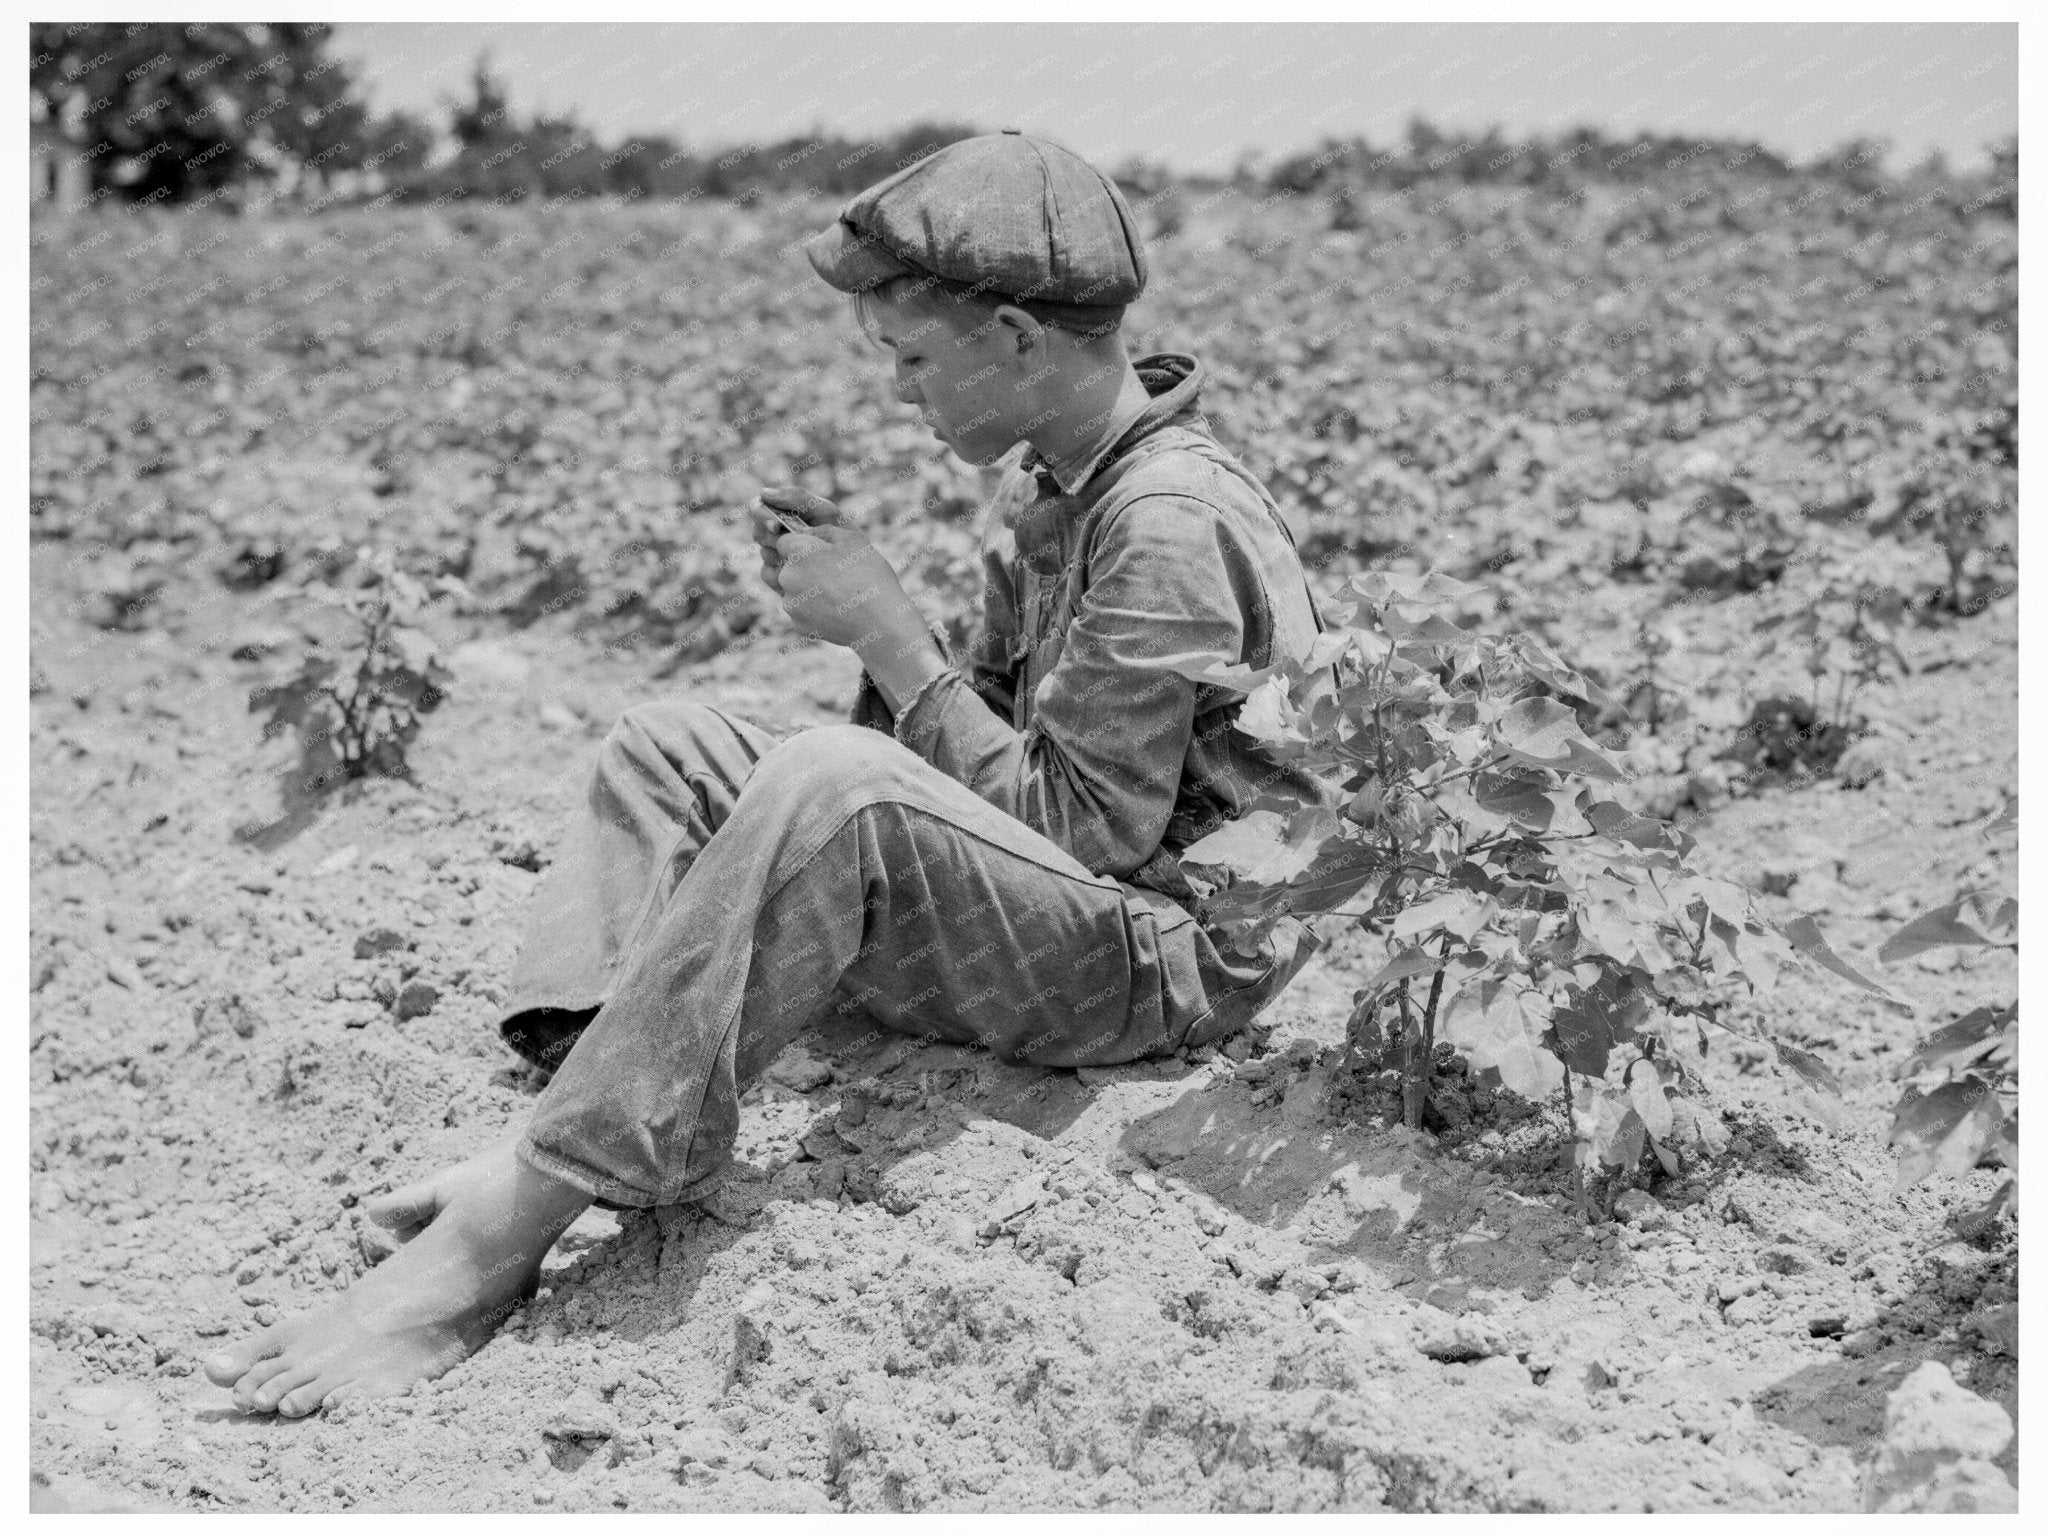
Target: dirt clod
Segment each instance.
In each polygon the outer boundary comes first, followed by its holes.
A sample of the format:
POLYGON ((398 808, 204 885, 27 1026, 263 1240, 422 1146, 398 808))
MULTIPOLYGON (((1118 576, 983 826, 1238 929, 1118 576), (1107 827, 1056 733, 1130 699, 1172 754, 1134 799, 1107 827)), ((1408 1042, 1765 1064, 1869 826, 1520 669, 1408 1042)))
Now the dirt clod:
POLYGON ((390 928, 381 926, 369 929, 359 934, 355 941, 353 952, 355 958, 360 960, 409 948, 412 942, 408 937, 390 928))
POLYGON ((408 1020, 431 1013, 440 999, 440 988, 421 980, 414 980, 406 983, 398 992, 392 1007, 393 1015, 400 1020, 408 1020))

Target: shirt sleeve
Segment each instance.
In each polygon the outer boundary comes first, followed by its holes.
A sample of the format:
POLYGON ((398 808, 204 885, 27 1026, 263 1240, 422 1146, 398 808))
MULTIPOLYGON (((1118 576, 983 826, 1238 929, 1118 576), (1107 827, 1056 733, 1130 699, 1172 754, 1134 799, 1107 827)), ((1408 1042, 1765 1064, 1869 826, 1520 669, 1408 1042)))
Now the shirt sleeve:
MULTIPOLYGON (((855 696, 848 717, 849 723, 868 727, 885 733, 894 734, 896 730, 896 718, 885 698, 869 673, 864 668, 860 675, 855 696)), ((943 626, 935 623, 928 626, 928 630, 950 667, 960 664, 960 657, 943 626)), ((920 688, 920 693, 931 686, 928 682, 920 688)))
MULTIPOLYGON (((983 572, 982 623, 961 655, 939 624, 929 628, 949 667, 961 670, 985 706, 1003 720, 1013 718, 1018 653, 1015 647, 1018 619, 1011 565, 1015 545, 1002 530, 1000 519, 990 520, 994 542, 985 542, 981 552, 983 572)), ((849 719, 851 723, 895 734, 897 719, 870 675, 863 669, 849 719)), ((912 703, 932 686, 929 680, 907 704, 912 703)))
POLYGON ((1095 874, 1125 876, 1150 860, 1172 815, 1192 734, 1200 686, 1174 669, 1199 653, 1240 659, 1247 634, 1246 609, 1258 596, 1242 588, 1248 565, 1232 558, 1224 514, 1196 498, 1155 492, 1116 509, 1094 533, 1086 585, 1053 668, 1038 686, 1030 728, 1021 733, 997 717, 959 669, 944 671, 907 704, 894 734, 920 756, 1068 851, 1095 874))

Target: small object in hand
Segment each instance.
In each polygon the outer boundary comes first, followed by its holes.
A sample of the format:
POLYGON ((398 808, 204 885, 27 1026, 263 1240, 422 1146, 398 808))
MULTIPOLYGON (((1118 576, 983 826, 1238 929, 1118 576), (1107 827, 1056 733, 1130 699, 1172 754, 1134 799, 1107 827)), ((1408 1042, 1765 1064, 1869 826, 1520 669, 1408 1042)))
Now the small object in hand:
POLYGON ((796 512, 769 504, 764 494, 759 499, 761 505, 788 531, 794 533, 804 533, 813 531, 810 525, 796 512))

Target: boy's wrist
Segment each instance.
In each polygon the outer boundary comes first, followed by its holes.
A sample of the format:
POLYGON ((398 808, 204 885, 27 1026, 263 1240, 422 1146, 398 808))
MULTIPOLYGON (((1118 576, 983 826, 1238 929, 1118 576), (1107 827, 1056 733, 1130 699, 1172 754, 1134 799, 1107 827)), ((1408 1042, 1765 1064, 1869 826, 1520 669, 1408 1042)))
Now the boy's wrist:
POLYGON ((855 646, 865 668, 893 714, 899 711, 902 703, 914 696, 927 682, 947 670, 950 664, 919 614, 913 609, 906 614, 903 621, 855 646))

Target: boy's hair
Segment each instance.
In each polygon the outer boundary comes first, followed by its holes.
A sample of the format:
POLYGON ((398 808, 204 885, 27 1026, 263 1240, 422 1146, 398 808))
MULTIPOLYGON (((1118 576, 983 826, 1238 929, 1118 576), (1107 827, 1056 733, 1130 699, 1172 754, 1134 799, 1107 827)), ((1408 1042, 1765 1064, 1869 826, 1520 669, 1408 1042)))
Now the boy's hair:
POLYGON ((947 315, 960 333, 971 332, 991 321, 999 306, 1015 304, 1043 324, 1069 331, 1085 344, 1098 343, 1116 335, 1122 324, 1124 307, 1080 306, 998 293, 981 284, 965 284, 932 274, 904 273, 851 295, 856 323, 866 329, 870 324, 874 299, 897 305, 909 300, 922 306, 927 312, 947 315))

